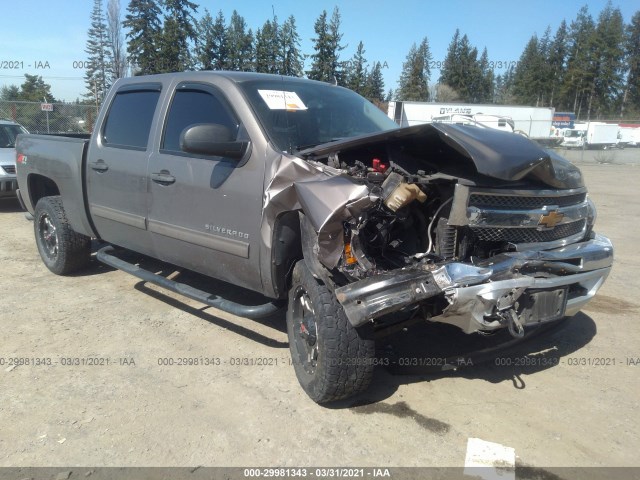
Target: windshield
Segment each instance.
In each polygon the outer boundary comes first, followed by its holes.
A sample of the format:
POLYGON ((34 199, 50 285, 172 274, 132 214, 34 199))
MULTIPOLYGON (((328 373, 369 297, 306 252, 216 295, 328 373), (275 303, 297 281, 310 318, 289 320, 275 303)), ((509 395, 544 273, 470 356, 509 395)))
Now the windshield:
POLYGON ((397 124, 385 115, 381 110, 359 95, 347 89, 323 83, 292 81, 285 78, 281 80, 256 80, 239 83, 271 140, 279 150, 291 153, 334 140, 399 128, 397 124))
POLYGON ((570 137, 574 138, 583 136, 584 132, 580 130, 567 130, 569 131, 565 131, 565 137, 570 137))
POLYGON ((0 124, 0 148, 15 148, 16 138, 19 133, 20 134, 27 133, 27 131, 19 125, 11 124, 0 124))

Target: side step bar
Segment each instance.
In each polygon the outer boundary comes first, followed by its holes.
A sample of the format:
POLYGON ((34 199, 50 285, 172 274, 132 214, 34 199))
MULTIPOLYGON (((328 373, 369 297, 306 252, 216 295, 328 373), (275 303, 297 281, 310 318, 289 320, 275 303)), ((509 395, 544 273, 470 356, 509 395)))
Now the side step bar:
POLYGON ((267 317, 282 309, 284 302, 280 301, 276 301, 260 305, 249 306, 240 304, 203 291, 182 283, 177 282, 143 269, 136 265, 125 261, 113 255, 115 249, 111 244, 100 249, 96 254, 96 259, 107 265, 135 276, 146 282, 152 283, 156 285, 231 314, 252 319, 259 319, 267 317))

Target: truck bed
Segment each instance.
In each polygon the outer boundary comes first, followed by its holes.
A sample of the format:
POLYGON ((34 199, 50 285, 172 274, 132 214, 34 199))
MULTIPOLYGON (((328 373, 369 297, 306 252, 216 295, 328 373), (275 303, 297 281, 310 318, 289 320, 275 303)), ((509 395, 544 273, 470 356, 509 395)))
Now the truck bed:
MULTIPOLYGON (((78 178, 84 178, 83 164, 85 160, 88 139, 46 135, 18 135, 16 149, 20 154, 17 160, 17 175, 19 185, 37 184, 39 180, 45 178, 50 179, 40 188, 52 188, 51 183, 55 184, 58 193, 65 199, 83 199, 83 202, 73 201, 67 201, 64 205, 67 217, 72 227, 76 232, 91 236, 95 236, 85 206, 86 196, 83 190, 84 181, 79 183, 78 178)), ((38 198, 39 188, 29 188, 29 192, 20 193, 26 209, 33 215, 38 198)))

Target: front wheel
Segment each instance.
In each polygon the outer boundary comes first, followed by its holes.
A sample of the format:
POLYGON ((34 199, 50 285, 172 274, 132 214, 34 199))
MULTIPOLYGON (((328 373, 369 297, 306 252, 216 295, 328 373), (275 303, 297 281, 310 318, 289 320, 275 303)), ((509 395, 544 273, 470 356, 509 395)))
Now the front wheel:
POLYGON ((337 301, 334 294, 323 284, 314 278, 305 262, 301 260, 296 265, 293 272, 287 315, 287 327, 290 349, 296 375, 302 387, 312 400, 321 404, 350 397, 367 389, 373 376, 375 353, 375 341, 359 329, 354 328, 348 320, 341 305, 337 301))
POLYGON ((85 267, 90 261, 90 238, 74 231, 69 225, 60 196, 42 197, 36 204, 34 216, 34 230, 37 247, 43 262, 50 271, 59 275, 65 275, 85 267))

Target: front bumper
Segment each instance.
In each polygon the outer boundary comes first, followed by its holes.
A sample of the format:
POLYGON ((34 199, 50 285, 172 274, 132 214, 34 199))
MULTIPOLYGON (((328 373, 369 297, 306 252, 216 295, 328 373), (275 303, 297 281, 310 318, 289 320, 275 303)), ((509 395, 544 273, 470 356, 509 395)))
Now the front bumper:
POLYGON ((0 178, 0 197, 8 197, 10 196, 14 197, 16 195, 16 191, 18 187, 17 180, 16 176, 12 175, 2 175, 0 178))
POLYGON ((382 316, 443 296, 448 305, 442 312, 430 320, 456 325, 466 333, 495 330, 509 326, 502 312, 513 311, 522 325, 538 323, 576 314, 595 294, 609 274, 613 261, 613 246, 607 237, 597 235, 592 239, 551 250, 504 253, 476 265, 464 263, 429 264, 397 270, 365 279, 336 289, 335 293, 352 325, 357 327, 382 316), (549 299, 552 294, 562 298, 558 300, 549 299), (555 312, 548 314, 551 307, 555 312))

